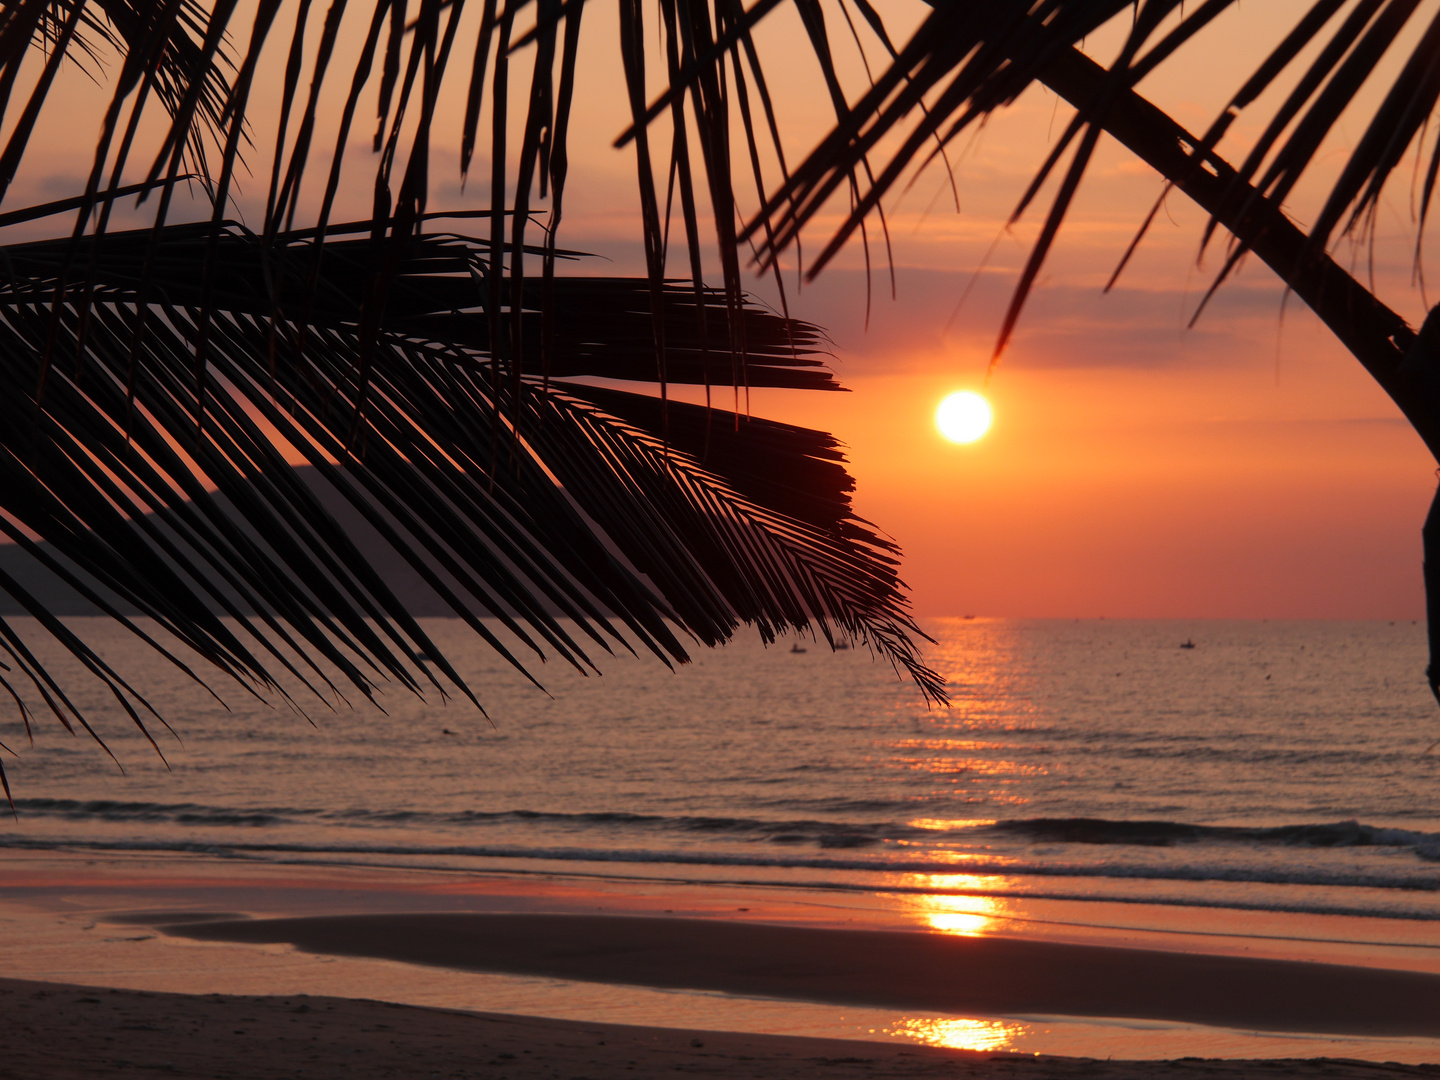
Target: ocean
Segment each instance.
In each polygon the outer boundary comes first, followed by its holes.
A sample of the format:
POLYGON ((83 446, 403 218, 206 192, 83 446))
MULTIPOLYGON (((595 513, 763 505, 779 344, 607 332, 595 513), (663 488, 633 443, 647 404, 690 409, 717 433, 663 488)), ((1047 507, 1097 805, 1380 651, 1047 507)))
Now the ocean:
POLYGON ((963 931, 987 898, 1101 902, 1163 912, 1262 912, 1363 917, 1386 940, 1440 941, 1440 756, 1440 712, 1424 684, 1425 628, 1412 622, 1043 621, 957 618, 926 621, 929 660, 951 683, 950 707, 927 707, 914 688, 862 647, 833 653, 824 642, 790 638, 768 648, 748 636, 672 672, 651 657, 603 657, 599 678, 551 662, 537 669, 548 694, 528 684, 456 622, 429 619, 426 627, 476 690, 489 717, 462 701, 421 701, 397 690, 376 707, 304 701, 307 717, 217 684, 228 709, 102 620, 74 620, 163 713, 175 732, 156 731, 164 762, 95 685, 77 694, 117 759, 40 714, 31 746, 16 715, 0 721, 16 815, 0 824, 0 850, 216 854, 248 861, 588 875, 594 879, 720 882, 845 894, 972 898, 936 909, 931 925, 963 931))

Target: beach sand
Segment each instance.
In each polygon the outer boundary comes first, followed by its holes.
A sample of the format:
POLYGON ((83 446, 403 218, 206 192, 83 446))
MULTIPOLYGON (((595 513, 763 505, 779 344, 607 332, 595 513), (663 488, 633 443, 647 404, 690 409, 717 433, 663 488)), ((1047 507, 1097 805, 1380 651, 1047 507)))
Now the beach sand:
MULTIPOLYGON (((1323 950, 1266 921, 1222 922, 1202 911, 1194 933, 1140 931, 1042 919, 987 923, 981 936, 925 930, 924 909, 874 907, 885 898, 830 899, 801 891, 657 882, 306 865, 258 866, 201 857, 13 855, 0 884, 0 1079, 88 1076, 302 1077, 353 1076, 629 1077, 692 1072, 714 1076, 1242 1076, 1440 1075, 1440 1070, 1379 1062, 1440 1062, 1440 977, 1428 939, 1410 947, 1359 941, 1323 950)), ((1144 911, 1092 908, 1082 913, 1140 922, 1144 911)))
POLYGON ((986 1053, 862 1042, 623 1026, 418 1008, 374 1001, 319 997, 196 996, 118 990, 0 979, 0 1077, 30 1080, 66 1080, 97 1077, 268 1080, 279 1078, 481 1077, 512 1080, 693 1075, 716 1078, 824 1077, 828 1078, 949 1077, 1120 1080, 1127 1078, 1313 1078, 1440 1077, 1440 1067, 1329 1060, 1218 1061, 1197 1059, 1133 1062, 986 1053))

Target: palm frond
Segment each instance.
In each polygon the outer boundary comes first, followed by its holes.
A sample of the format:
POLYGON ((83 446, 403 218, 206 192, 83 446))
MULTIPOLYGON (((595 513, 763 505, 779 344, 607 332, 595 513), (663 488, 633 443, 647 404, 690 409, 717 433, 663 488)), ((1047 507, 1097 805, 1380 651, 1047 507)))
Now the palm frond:
MULTIPOLYGON (((983 4, 950 0, 937 3, 907 41, 891 50, 891 61, 851 103, 832 130, 769 196, 740 237, 757 243, 761 265, 773 263, 832 199, 850 184, 886 139, 897 143, 883 168, 872 176, 807 270, 817 276, 912 170, 931 164, 955 138, 1038 83, 1053 87, 1056 71, 1086 39, 1115 18, 1127 19, 1119 54, 1085 98, 1071 98, 1078 111, 1016 204, 1015 217, 1023 213, 1058 169, 1062 177, 1001 328, 995 355, 1003 350, 1088 166, 1098 135, 1109 129, 1114 102, 1157 67, 1168 62, 1234 2, 1213 0, 1187 8, 1177 1, 1006 0, 983 4)), ((1293 71, 1294 83, 1236 169, 1224 209, 1206 231, 1249 212, 1256 197, 1281 205, 1312 167, 1323 140, 1359 101, 1378 64, 1393 54, 1397 69, 1336 178, 1308 236, 1307 250, 1323 251, 1336 235, 1369 226, 1382 191, 1409 150, 1420 147, 1440 95, 1440 11, 1415 31, 1419 0, 1317 0, 1298 11, 1294 25, 1233 97, 1199 144, 1210 152, 1231 129, 1236 116, 1293 71)), ((1430 147, 1418 204, 1418 228, 1423 232, 1440 173, 1440 141, 1430 147)), ((648 116, 699 76, 684 73, 651 107, 648 116)), ((1220 280, 1250 246, 1243 237, 1233 246, 1220 280)), ((829 45, 812 37, 812 48, 829 64, 829 45)), ((879 12, 871 19, 888 44, 879 12)))
MULTIPOLYGON (((753 143, 752 86, 777 152, 781 137, 749 29, 776 0, 746 12, 733 2, 660 4, 669 72, 697 71, 695 90, 672 100, 669 147, 650 147, 644 136, 647 40, 641 3, 623 5, 621 34, 648 264, 644 279, 565 276, 556 271, 577 256, 559 245, 583 0, 485 1, 476 26, 459 0, 377 0, 356 10, 263 0, 243 11, 231 0, 20 0, 0 13, 0 200, 5 196, 63 64, 74 58, 110 90, 84 189, 43 208, 8 209, 2 223, 73 212, 69 236, 0 247, 0 530, 73 588, 183 666, 169 639, 257 693, 373 694, 387 680, 416 691, 475 697, 294 467, 307 463, 472 629, 523 671, 547 656, 590 669, 589 649, 644 648, 671 664, 686 659, 684 637, 715 645, 749 622, 768 638, 790 627, 869 643, 938 697, 941 683, 918 659, 892 544, 852 513, 842 454, 828 435, 750 418, 737 397, 752 385, 835 391, 818 329, 762 309, 745 297, 731 177, 730 84, 712 76, 715 57, 732 56, 740 114, 753 143), (468 72, 460 173, 479 148, 491 158, 487 238, 430 230, 431 136, 446 78, 468 72), (336 224, 349 138, 365 101, 376 103, 374 202, 370 220, 336 224), (252 144, 270 167, 263 216, 252 232, 231 219, 232 192, 252 144), (343 103, 317 214, 297 224, 308 174, 322 157, 320 121, 332 87, 343 103), (212 207, 208 223, 172 224, 178 184, 198 176, 212 207), (156 207, 150 230, 112 231, 111 208, 132 191, 156 207), (283 57, 278 114, 256 123, 251 93, 283 57), (669 218, 678 195, 689 280, 670 279, 669 218), (708 288, 700 218, 709 199, 722 288, 708 288), (333 64, 350 25, 364 34, 350 72, 333 64), (681 383, 705 387, 706 407, 668 400, 681 383), (510 132, 507 101, 527 93, 522 130, 510 132), (670 183, 663 211, 654 175, 668 150, 670 183), (730 386, 732 410, 711 407, 711 388, 730 386), (157 104, 167 119, 157 140, 145 118, 157 104), (531 208, 548 197, 550 216, 536 227, 531 208), (659 398, 615 387, 658 386, 659 398)), ((3 588, 106 684, 142 729, 148 704, 17 580, 3 579, 3 588)), ((11 627, 0 625, 0 646, 14 662, 16 700, 28 724, 24 682, 66 726, 90 725, 11 627)), ((750 154, 758 192, 766 179, 750 154)))
MULTIPOLYGON (((0 15, 0 113, 12 132, 0 156, 0 194, 15 172, 63 59, 121 61, 70 239, 8 248, 5 324, 28 398, 11 395, 4 408, 32 415, 31 448, 11 447, 30 500, 9 526, 16 537, 75 536, 64 557, 227 670, 259 681, 296 645, 295 672, 324 688, 319 659, 364 693, 380 673, 418 687, 406 656, 430 648, 286 469, 287 454, 312 462, 458 607, 509 619, 523 645, 587 663, 549 611, 558 604, 585 640, 614 644, 613 621, 633 625, 644 648, 680 656, 667 617, 709 642, 740 618, 770 629, 828 617, 888 642, 903 623, 889 547, 851 514, 835 448, 821 436, 669 401, 671 385, 835 388, 819 359, 817 331, 750 306, 742 294, 740 248, 752 242, 770 269, 833 196, 848 192, 852 211, 808 268, 818 274, 909 171, 1031 86, 1073 77, 1076 45, 1117 17, 1129 18, 1116 61, 1071 98, 1079 111, 1016 205, 1019 215, 1057 172, 1060 183, 1000 334, 1002 350, 1083 178, 1101 132, 1120 125, 1136 82, 1181 51, 1235 0, 939 1, 908 40, 896 45, 876 5, 856 4, 891 59, 853 100, 838 80, 822 6, 796 0, 837 116, 832 132, 797 166, 787 160, 753 29, 781 0, 660 0, 658 12, 669 86, 647 86, 645 7, 636 0, 622 4, 620 53, 629 113, 619 144, 634 143, 647 276, 637 280, 563 277, 558 243, 584 0, 485 0, 476 20, 451 0, 376 0, 351 14, 363 38, 351 72, 334 69, 347 5, 299 5, 289 32, 278 32, 279 0, 261 0, 232 60, 233 0, 20 0, 0 15), (771 542, 695 539, 709 554, 661 589, 639 555, 614 539, 634 523, 582 502, 556 470, 579 470, 583 444, 595 475, 688 492, 674 507, 705 504, 725 522, 862 551, 874 595, 825 586, 771 542), (447 77, 464 83, 461 175, 479 148, 491 158, 487 239, 426 232, 432 129, 447 77), (270 172, 263 219, 251 235, 228 220, 232 186, 251 133, 250 96, 273 39, 284 60, 279 112, 264 128, 270 172), (170 118, 141 186, 158 193, 154 230, 112 236, 107 223, 150 101, 170 118), (350 134, 366 94, 376 102, 374 216, 363 225, 333 223, 350 134), (295 226, 330 84, 344 101, 317 216, 295 226), (173 189, 188 172, 202 177, 214 197, 208 225, 170 226, 173 189), (742 154, 764 205, 746 228, 736 229, 735 154, 742 154), (544 530, 578 520, 601 530, 591 546, 551 551, 544 530), (668 277, 670 214, 679 205, 689 284, 668 277), (708 290, 701 218, 709 201, 721 289, 708 290), (597 378, 658 385, 660 400, 575 382, 597 378), (92 538, 100 522, 145 535, 132 551, 92 538), (12 109, 22 60, 38 47, 45 60, 12 109), (461 550, 478 529, 494 563, 482 569, 461 550), (767 193, 760 142, 780 165, 779 185, 767 193), (133 565, 144 560, 164 587, 148 598, 133 565), (698 565, 732 584, 702 599, 698 565), (551 216, 532 243, 532 207, 549 197, 551 216), (524 126, 510 131, 507 101, 525 93, 524 126), (670 118, 668 148, 647 133, 661 115, 670 118)), ((1315 0, 1196 145, 1185 168, 1210 160, 1234 118, 1312 52, 1291 93, 1214 202, 1215 221, 1229 226, 1273 215, 1380 58, 1401 47, 1419 0, 1315 0)), ((1415 41, 1310 235, 1287 272, 1301 276, 1334 232, 1361 225, 1440 95, 1440 15, 1415 41)), ((1440 168, 1438 150, 1425 179, 1421 226, 1440 168)), ((678 516, 664 527, 696 539, 678 516)))
POLYGON ((232 65, 223 47, 226 22, 199 0, 168 0, 160 4, 126 0, 57 3, 51 0, 9 4, 0 19, 0 118, 5 118, 21 69, 32 50, 40 49, 47 57, 0 155, 0 200, 4 197, 25 153, 42 109, 56 77, 68 60, 86 65, 97 80, 107 58, 120 57, 122 62, 110 108, 102 122, 97 167, 88 194, 93 197, 99 173, 114 136, 124 100, 138 90, 138 97, 114 172, 118 178, 146 100, 152 94, 172 120, 171 135, 165 145, 203 174, 207 165, 206 137, 219 130, 232 93, 226 72, 232 65))
MULTIPOLYGON (((312 229, 263 239, 227 222, 209 281, 194 274, 214 240, 208 223, 9 246, 0 286, 0 531, 35 550, 47 543, 51 568, 142 636, 118 600, 223 672, 275 693, 281 671, 322 694, 373 693, 378 682, 474 695, 293 468, 296 459, 309 463, 481 637, 522 671, 549 656, 590 669, 586 648, 644 647, 668 663, 687 659, 679 631, 711 646, 751 622, 767 637, 792 627, 869 643, 939 696, 941 687, 916 656, 891 547, 849 511, 849 479, 834 441, 823 434, 573 381, 574 377, 653 378, 651 287, 644 279, 560 277, 549 284, 557 328, 548 380, 537 344, 506 372, 489 349, 488 274, 496 261, 487 243, 444 232, 409 237, 362 375, 366 277, 374 272, 370 222, 333 226, 323 246, 312 229), (91 267, 85 301, 54 299, 58 274, 72 255, 91 267), (193 351, 204 327, 208 375, 197 380, 193 351), (490 619, 507 628, 514 647, 497 636, 490 619)), ((723 295, 701 293, 704 317, 723 347, 708 348, 689 284, 666 284, 660 298, 674 380, 699 383, 728 373, 731 307, 723 295)), ((838 389, 812 354, 818 332, 747 304, 739 309, 756 384, 838 389)), ((139 724, 147 704, 14 581, 0 585, 108 683, 139 724)), ((88 723, 30 656, 15 659, 60 719, 88 723)), ((521 289, 520 325, 538 323, 541 281, 521 289)))

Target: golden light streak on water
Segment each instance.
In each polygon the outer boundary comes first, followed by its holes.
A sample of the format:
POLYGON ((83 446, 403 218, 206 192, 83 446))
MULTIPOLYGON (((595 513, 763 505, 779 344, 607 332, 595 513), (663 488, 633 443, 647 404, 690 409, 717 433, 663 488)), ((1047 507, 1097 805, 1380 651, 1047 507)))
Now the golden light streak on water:
POLYGON ((1007 760, 997 760, 982 758, 939 758, 897 757, 886 763, 892 767, 940 774, 971 775, 979 777, 1000 776, 1043 776, 1048 774, 1048 769, 1039 765, 1027 765, 1007 760))
POLYGON ((990 818, 961 819, 916 818, 907 823, 910 827, 934 831, 948 831, 989 826, 996 824, 996 819, 990 818))
POLYGON ((890 1035, 910 1038, 925 1045, 957 1049, 980 1051, 994 1051, 1010 1049, 1018 1037, 1025 1033, 1025 1025, 1001 1020, 905 1017, 885 1032, 890 1035))
POLYGON ((983 936, 985 930, 991 926, 992 920, 981 914, 954 912, 935 912, 928 915, 927 920, 932 929, 960 936, 983 936))
POLYGON ((984 895, 955 895, 955 893, 979 893, 995 889, 1003 884, 1005 879, 992 875, 946 874, 913 874, 905 876, 907 885, 937 892, 915 896, 909 901, 913 912, 930 928, 944 933, 965 936, 981 936, 994 930, 997 920, 1013 916, 1013 903, 1006 898, 984 895))

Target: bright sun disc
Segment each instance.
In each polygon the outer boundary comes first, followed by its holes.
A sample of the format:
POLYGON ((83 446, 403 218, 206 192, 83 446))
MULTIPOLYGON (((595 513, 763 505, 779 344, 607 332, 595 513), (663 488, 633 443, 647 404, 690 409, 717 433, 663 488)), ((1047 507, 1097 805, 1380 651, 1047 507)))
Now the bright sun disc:
POLYGON ((992 411, 988 402, 979 394, 969 391, 960 391, 952 394, 943 399, 936 412, 936 424, 943 437, 957 443, 971 443, 982 437, 988 430, 992 421, 992 411))

